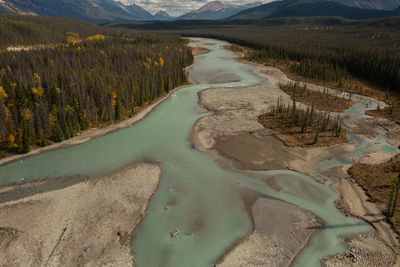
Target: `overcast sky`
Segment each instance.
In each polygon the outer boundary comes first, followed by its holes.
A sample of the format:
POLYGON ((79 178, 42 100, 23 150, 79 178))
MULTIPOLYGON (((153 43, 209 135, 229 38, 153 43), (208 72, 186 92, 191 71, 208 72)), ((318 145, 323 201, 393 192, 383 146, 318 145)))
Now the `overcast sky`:
MULTIPOLYGON (((171 15, 175 15, 174 16, 183 14, 195 9, 199 8, 208 2, 211 2, 211 0, 117 0, 125 4, 129 4, 134 3, 141 6, 151 13, 155 13, 161 10, 165 11, 171 15)), ((273 1, 273 0, 227 0, 222 2, 238 4, 242 4, 256 2, 261 2, 265 3, 273 1)))

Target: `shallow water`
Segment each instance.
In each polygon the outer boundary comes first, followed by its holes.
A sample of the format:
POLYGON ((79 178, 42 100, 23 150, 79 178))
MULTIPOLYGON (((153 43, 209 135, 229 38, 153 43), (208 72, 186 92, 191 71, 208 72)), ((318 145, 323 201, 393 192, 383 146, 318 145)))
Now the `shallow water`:
MULTIPOLYGON (((122 167, 144 158, 152 158, 161 163, 164 173, 157 191, 148 205, 148 215, 136 231, 133 240, 136 265, 148 267, 155 266, 210 266, 237 240, 252 231, 252 224, 246 209, 242 194, 244 187, 265 196, 278 198, 305 209, 310 210, 325 221, 328 227, 314 235, 310 244, 295 261, 296 266, 320 266, 320 258, 346 250, 339 238, 342 234, 356 233, 370 229, 366 224, 354 219, 343 216, 335 207, 334 202, 339 196, 329 187, 316 182, 312 177, 291 171, 271 171, 254 173, 275 177, 281 190, 276 191, 260 180, 222 168, 210 157, 193 149, 190 143, 189 137, 195 122, 207 113, 198 106, 198 92, 207 88, 228 87, 233 89, 253 85, 264 81, 252 73, 254 67, 231 60, 231 53, 222 48, 226 43, 212 40, 212 44, 206 46, 212 52, 196 57, 196 66, 190 70, 190 77, 199 84, 186 87, 175 92, 144 119, 133 126, 93 140, 84 144, 56 150, 11 163, 0 167, 0 186, 15 182, 76 175, 100 175, 116 171, 122 167), (179 235, 174 238, 170 237, 170 231, 179 230, 179 235), (224 78, 227 82, 221 83, 224 78), (217 79, 218 83, 213 83, 217 79)), ((335 165, 340 166, 345 163, 335 158, 322 164, 324 171, 335 165)), ((359 148, 364 152, 374 147, 370 144, 363 145, 361 139, 359 148)), ((356 107, 350 111, 358 115, 364 113, 356 107)), ((379 141, 385 145, 385 137, 380 137, 379 141)))

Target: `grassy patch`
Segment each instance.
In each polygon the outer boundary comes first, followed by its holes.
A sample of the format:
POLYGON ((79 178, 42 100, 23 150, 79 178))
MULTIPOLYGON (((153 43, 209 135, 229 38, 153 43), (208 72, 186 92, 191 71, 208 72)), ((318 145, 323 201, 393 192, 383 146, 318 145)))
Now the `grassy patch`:
POLYGON ((328 111, 333 112, 342 112, 346 109, 350 108, 352 105, 352 100, 342 98, 335 95, 329 94, 327 89, 321 92, 308 89, 306 85, 300 87, 298 83, 289 83, 285 85, 281 84, 280 88, 293 98, 295 98, 297 102, 300 102, 310 106, 314 105, 316 109, 328 111))
POLYGON ((270 112, 260 116, 259 121, 264 127, 272 129, 277 137, 289 146, 302 146, 306 147, 313 146, 328 146, 347 142, 347 131, 341 127, 340 117, 333 118, 329 112, 320 113, 316 112, 313 106, 305 111, 297 109, 296 104, 294 99, 292 106, 283 104, 282 100, 280 97, 278 100, 277 106, 270 112))

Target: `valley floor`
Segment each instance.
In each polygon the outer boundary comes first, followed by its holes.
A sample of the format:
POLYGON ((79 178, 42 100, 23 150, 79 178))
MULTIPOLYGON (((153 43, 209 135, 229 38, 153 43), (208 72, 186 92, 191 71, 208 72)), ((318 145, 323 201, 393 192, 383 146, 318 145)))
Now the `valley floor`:
MULTIPOLYGON (((130 241, 130 237, 140 219, 144 218, 148 201, 156 189, 162 172, 160 166, 154 162, 139 162, 114 174, 83 181, 54 190, 47 190, 52 187, 44 182, 33 184, 9 186, 0 188, 0 226, 10 227, 9 231, 0 227, 0 265, 29 266, 39 265, 64 266, 88 265, 93 266, 131 266, 133 261, 130 241), (45 187, 39 194, 35 191, 38 186, 45 187)), ((348 155, 357 148, 353 143, 317 148, 287 147, 270 130, 263 127, 258 121, 258 117, 273 106, 280 95, 287 103, 291 98, 279 88, 279 83, 288 79, 279 69, 256 65, 255 73, 268 81, 253 87, 238 89, 218 88, 202 91, 199 95, 201 105, 214 114, 202 118, 195 124, 191 139, 195 148, 216 158, 221 164, 239 171, 281 169, 291 169, 315 177, 322 183, 326 182, 316 166, 318 161, 340 155, 348 155)), ((322 223, 310 212, 277 200, 259 198, 251 208, 254 225, 254 231, 243 239, 220 259, 220 266, 288 266, 308 243, 311 236, 322 223)), ((397 261, 399 246, 396 235, 388 224, 382 220, 382 208, 369 201, 363 190, 349 179, 346 168, 332 168, 322 174, 339 179, 335 188, 342 198, 337 204, 346 213, 370 222, 376 230, 350 237, 343 237, 351 251, 324 259, 324 265, 329 266, 393 266, 397 261)), ((373 138, 383 133, 388 134, 390 144, 400 145, 400 126, 383 119, 367 118, 356 120, 348 116, 343 122, 350 128, 350 132, 356 132, 368 138, 373 138)), ((130 125, 145 116, 158 103, 154 103, 138 116, 104 129, 92 130, 65 142, 31 152, 28 156, 59 147, 78 144, 130 125)), ((383 152, 375 152, 354 160, 362 162, 384 162, 390 159, 391 154, 383 152)), ((0 161, 5 163, 22 157, 15 156, 0 161)))

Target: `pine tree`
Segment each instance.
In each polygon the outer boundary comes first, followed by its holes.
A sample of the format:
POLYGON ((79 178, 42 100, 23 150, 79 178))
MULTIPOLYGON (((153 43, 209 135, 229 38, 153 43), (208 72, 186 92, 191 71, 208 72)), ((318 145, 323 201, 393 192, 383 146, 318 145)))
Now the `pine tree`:
POLYGON ((53 138, 55 142, 61 142, 65 140, 64 134, 62 130, 58 121, 57 120, 54 130, 54 136, 53 138))
POLYGON ((23 131, 22 142, 22 152, 24 153, 28 153, 30 151, 31 137, 31 133, 30 128, 29 126, 25 126, 23 131))
POLYGON ((388 208, 387 216, 389 217, 393 217, 396 209, 398 199, 399 189, 399 183, 400 173, 399 175, 393 178, 391 188, 391 193, 388 208))

